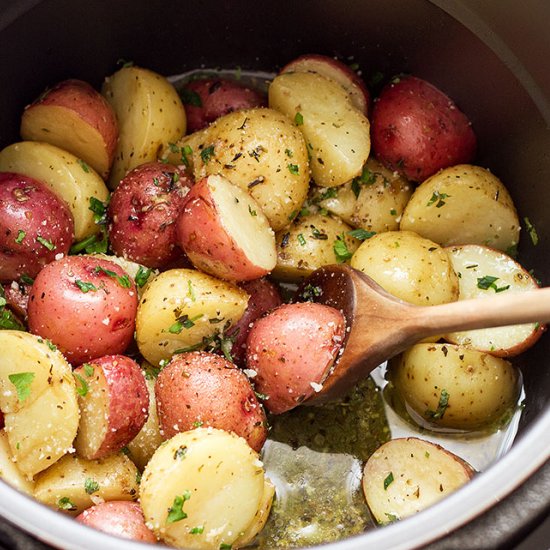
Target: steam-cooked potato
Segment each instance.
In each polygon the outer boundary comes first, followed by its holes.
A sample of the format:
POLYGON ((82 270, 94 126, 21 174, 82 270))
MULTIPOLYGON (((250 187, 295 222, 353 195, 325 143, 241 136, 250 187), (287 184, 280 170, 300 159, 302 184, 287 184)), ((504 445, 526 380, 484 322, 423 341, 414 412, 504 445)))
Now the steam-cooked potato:
POLYGON ((156 160, 158 152, 163 146, 180 138, 186 131, 186 117, 183 105, 174 87, 163 76, 143 68, 133 66, 122 68, 106 79, 101 92, 113 108, 118 119, 119 139, 109 179, 109 187, 115 188, 128 171, 141 164, 156 160))
MULTIPOLYGON (((312 187, 310 198, 310 202, 338 217, 348 224, 354 226, 352 219, 356 204, 358 189, 352 181, 340 186, 327 188, 318 186, 312 187)), ((309 210, 309 207, 305 207, 309 210)))
POLYGON ((390 293, 403 300, 418 305, 434 305, 455 301, 458 297, 458 281, 446 252, 439 245, 412 232, 406 231, 392 231, 378 234, 363 242, 351 259, 351 266, 364 272, 390 293))
POLYGON ((257 516, 258 511, 265 509, 264 494, 273 491, 272 486, 265 479, 262 464, 255 453, 242 438, 221 430, 200 428, 175 435, 157 450, 145 469, 140 488, 140 499, 146 521, 161 540, 170 545, 180 548, 218 549, 231 547, 253 523, 260 527, 257 516))
POLYGON ((414 346, 399 356, 391 360, 389 366, 389 375, 398 393, 412 411, 417 421, 444 427, 465 430, 474 430, 490 426, 513 408, 519 395, 518 372, 509 362, 482 352, 450 344, 432 344, 422 343, 414 346))
POLYGON ((289 224, 293 214, 299 210, 307 195, 309 180, 308 156, 305 141, 299 130, 283 115, 275 110, 258 108, 231 113, 218 119, 207 128, 190 136, 186 136, 176 144, 164 150, 162 157, 174 164, 191 163, 196 180, 214 174, 222 175, 234 184, 249 192, 258 203, 275 231, 281 229, 289 224))
POLYGON ((72 515, 76 515, 98 502, 115 500, 119 501, 128 500, 137 500, 139 486, 138 482, 139 478, 137 469, 130 459, 121 453, 97 460, 87 460, 74 455, 67 455, 47 470, 43 472, 37 477, 34 492, 34 497, 41 502, 53 508, 67 512, 72 515))
POLYGON ((79 412, 76 391, 71 367, 53 344, 29 333, 9 330, 0 330, 0 408, 4 414, 5 428, 14 459, 20 471, 30 477, 47 468, 58 460, 71 449, 77 430, 79 419, 79 412))
POLYGON ((440 171, 422 183, 415 191, 404 211, 400 229, 413 231, 444 246, 467 244, 477 244, 484 245, 504 251, 512 249, 516 246, 519 240, 520 225, 515 207, 507 190, 497 177, 481 167, 466 164, 451 167, 440 171))
POLYGON ((19 173, 33 178, 43 183, 67 204, 73 216, 75 241, 79 241, 97 233, 100 229, 94 220, 94 213, 90 208, 92 198, 105 203, 108 198, 108 190, 102 179, 94 170, 72 154, 47 143, 24 141, 7 146, 0 153, 0 171, 9 171, 19 173))
POLYGON ((341 185, 360 175, 370 151, 369 122, 365 115, 354 107, 348 94, 338 83, 318 73, 304 72, 288 73, 277 75, 269 86, 269 106, 283 113, 297 125, 305 137, 311 156, 310 165, 314 181, 319 185, 328 187, 341 185))
MULTIPOLYGON (((454 269, 459 278, 459 300, 490 297, 498 293, 521 292, 538 288, 538 282, 520 264, 505 254, 492 248, 476 245, 466 245, 447 248, 454 269)), ((445 335, 445 339, 455 344, 459 344, 502 357, 517 355, 536 343, 545 329, 538 323, 523 324, 450 333, 445 335)))
POLYGON ((319 267, 349 260, 361 242, 348 233, 353 229, 339 218, 318 213, 300 217, 291 227, 278 233, 276 238, 277 244, 277 264, 272 274, 275 278, 284 281, 296 282, 306 277, 319 267))
POLYGON ((175 351, 188 348, 201 349, 204 339, 212 339, 238 321, 246 309, 248 298, 247 292, 231 284, 194 270, 186 269, 174 269, 162 273, 148 284, 139 303, 136 324, 137 343, 141 353, 152 365, 159 366, 161 360, 169 360, 175 351))
POLYGON ((394 522, 414 514, 428 507, 451 493, 470 480, 475 472, 467 462, 440 446, 417 438, 404 438, 389 441, 376 450, 366 463, 363 475, 363 488, 366 500, 371 512, 378 523, 385 524, 394 522))
POLYGON ((26 477, 19 469, 14 461, 14 457, 10 447, 6 431, 2 429, 0 432, 0 478, 7 483, 21 491, 26 493, 32 496, 34 489, 34 482, 26 477))

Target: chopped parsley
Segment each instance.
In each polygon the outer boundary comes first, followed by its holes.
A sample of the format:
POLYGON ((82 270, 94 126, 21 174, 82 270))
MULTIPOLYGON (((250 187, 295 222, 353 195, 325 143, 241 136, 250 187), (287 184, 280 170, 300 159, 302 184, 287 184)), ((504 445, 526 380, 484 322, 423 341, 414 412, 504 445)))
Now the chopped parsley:
POLYGON ((74 373, 75 378, 76 378, 79 383, 76 387, 76 391, 80 396, 84 397, 88 394, 89 388, 87 381, 79 374, 78 373, 74 373))
POLYGON ((232 550, 232 545, 230 544, 225 543, 221 543, 219 549, 220 550, 232 550))
POLYGON ((376 174, 370 171, 370 169, 365 165, 362 170, 361 175, 353 178, 351 186, 353 192, 356 198, 358 197, 362 186, 373 185, 376 181, 376 174))
POLYGON ((214 155, 214 145, 211 145, 201 150, 200 156, 203 162, 206 164, 209 162, 214 155))
POLYGON ((338 263, 344 263, 352 257, 353 253, 349 251, 345 239, 344 233, 343 233, 337 237, 334 243, 333 248, 336 259, 338 263))
POLYGON ((90 495, 98 491, 99 491, 100 487, 98 482, 91 478, 86 478, 84 484, 85 492, 90 495))
POLYGON ((186 513, 183 510, 183 504, 192 497, 190 491, 185 491, 181 496, 177 496, 174 498, 172 506, 168 508, 168 514, 166 522, 169 524, 177 522, 182 520, 188 517, 186 513))
POLYGON ((140 288, 142 288, 147 282, 152 272, 152 268, 144 268, 144 267, 140 265, 136 274, 134 278, 136 285, 140 288))
POLYGON ((198 534, 202 534, 204 530, 204 526, 197 526, 190 529, 189 533, 193 535, 198 534))
POLYGON ((493 289, 497 293, 502 292, 510 288, 510 285, 499 287, 497 286, 496 282, 500 278, 488 275, 477 279, 477 287, 483 290, 493 289))
POLYGON ((78 163, 81 167, 85 173, 89 173, 90 171, 89 167, 83 160, 79 159, 78 158, 78 163))
POLYGON ((0 283, 0 330, 20 330, 24 332, 25 328, 21 322, 17 318, 10 309, 7 308, 7 300, 6 300, 3 286, 0 283))
POLYGON ((17 394, 18 399, 21 404, 30 396, 31 390, 30 392, 31 385, 35 377, 35 373, 31 372, 21 372, 8 375, 8 378, 15 387, 17 394))
POLYGON ((538 234, 534 226, 530 221, 528 217, 525 217, 524 220, 525 225, 532 242, 535 246, 538 244, 539 240, 538 234))
POLYGON ((376 235, 376 232, 359 228, 347 232, 347 234, 354 238, 359 240, 362 241, 369 239, 375 235, 376 235))
POLYGON ((46 239, 39 235, 37 235, 36 240, 39 243, 50 251, 52 251, 56 249, 56 247, 54 243, 50 240, 46 239))
POLYGON ((77 510, 77 506, 68 498, 70 497, 62 497, 58 500, 57 505, 60 510, 75 511, 77 510))
POLYGON ((294 122, 296 126, 298 126, 303 125, 304 121, 303 115, 300 112, 296 112, 294 119, 294 122))
POLYGON ((186 314, 177 318, 175 323, 169 327, 168 332, 173 334, 177 334, 181 333, 184 328, 189 329, 195 326, 195 322, 203 316, 203 314, 199 314, 192 318, 189 318, 187 314, 186 314))
POLYGON ((254 217, 258 215, 257 214, 256 210, 252 209, 252 208, 249 204, 248 208, 250 215, 254 217))
POLYGON ((196 91, 186 88, 181 89, 179 94, 183 103, 189 105, 196 107, 202 107, 203 105, 200 95, 196 91))
POLYGON ((289 164, 287 165, 289 172, 293 175, 299 175, 299 169, 298 165, 294 164, 289 164))
POLYGON ((17 244, 21 244, 24 239, 26 235, 26 232, 22 230, 19 230, 16 239, 15 237, 15 241, 17 244))
POLYGON ((131 283, 128 275, 126 274, 121 276, 112 270, 106 269, 100 266, 96 266, 93 273, 102 273, 110 277, 115 279, 119 285, 123 288, 131 288, 131 283))
POLYGON ((94 367, 90 364, 89 363, 85 363, 83 366, 83 368, 84 372, 87 377, 91 377, 94 373, 94 367))
POLYGON ((300 294, 301 299, 304 301, 313 302, 315 297, 321 296, 322 292, 321 287, 313 285, 309 283, 303 289, 300 294))
POLYGON ((442 388, 439 401, 437 409, 434 411, 428 409, 425 413, 425 416, 433 420, 437 420, 443 418, 448 405, 449 397, 449 393, 444 389, 442 388))
POLYGON ((93 196, 89 198, 89 205, 88 209, 94 213, 94 223, 99 226, 100 230, 99 235, 95 234, 88 237, 74 244, 70 250, 70 254, 76 254, 84 251, 89 254, 96 253, 106 253, 108 249, 107 214, 108 200, 105 203, 93 196))
POLYGON ((75 279, 75 283, 78 287, 83 293, 87 293, 90 291, 96 291, 98 290, 96 286, 92 283, 83 281, 79 279, 75 279))
POLYGON ((306 245, 306 241, 303 235, 304 234, 300 234, 302 233, 298 234, 297 239, 299 243, 301 246, 305 246, 306 245))
POLYGON ((386 478, 385 477, 383 484, 385 492, 389 486, 394 482, 394 477, 392 472, 390 472, 386 478))
POLYGON ((445 193, 440 193, 439 191, 435 191, 430 199, 427 204, 427 206, 431 206, 431 205, 435 204, 436 208, 440 208, 446 204, 444 200, 444 199, 449 198, 451 196, 445 193))

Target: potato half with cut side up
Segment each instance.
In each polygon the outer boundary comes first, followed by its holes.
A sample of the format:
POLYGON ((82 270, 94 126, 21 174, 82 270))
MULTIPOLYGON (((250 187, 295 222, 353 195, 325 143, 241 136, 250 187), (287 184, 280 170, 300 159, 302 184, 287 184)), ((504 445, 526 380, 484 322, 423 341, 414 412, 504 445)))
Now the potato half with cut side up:
POLYGON ((0 330, 0 408, 4 414, 5 428, 16 465, 23 474, 31 477, 53 464, 72 448, 72 444, 78 427, 79 413, 76 390, 71 368, 61 353, 51 342, 25 332, 6 330, 0 330))
POLYGON ((7 432, 3 428, 0 432, 0 478, 7 483, 19 490, 32 496, 34 489, 34 482, 30 480, 20 471, 15 462, 14 457, 9 444, 7 432))
POLYGON ((297 72, 280 74, 271 83, 269 89, 269 106, 279 111, 295 122, 304 135, 311 157, 310 165, 314 181, 321 186, 329 187, 341 185, 360 175, 364 164, 367 160, 370 150, 369 121, 363 113, 354 107, 347 92, 337 83, 317 73, 297 72))
POLYGON ((231 547, 241 537, 252 538, 249 528, 254 524, 259 531, 263 523, 257 519, 267 509, 265 495, 273 495, 273 486, 265 477, 263 466, 257 455, 242 438, 224 431, 211 428, 200 428, 177 434, 157 450, 145 469, 140 486, 140 500, 147 524, 163 542, 175 547, 214 550, 231 547))
POLYGON ((380 447, 371 455, 364 468, 362 485, 367 504, 376 521, 380 524, 391 523, 412 515, 432 505, 468 482, 476 472, 467 462, 436 444, 420 439, 411 437, 391 440, 380 447))
POLYGON ((221 176, 211 175, 196 183, 186 197, 183 209, 178 216, 176 223, 178 241, 195 267, 219 278, 232 281, 241 281, 257 279, 267 274, 275 267, 277 259, 274 234, 267 219, 258 204, 248 193, 221 176))

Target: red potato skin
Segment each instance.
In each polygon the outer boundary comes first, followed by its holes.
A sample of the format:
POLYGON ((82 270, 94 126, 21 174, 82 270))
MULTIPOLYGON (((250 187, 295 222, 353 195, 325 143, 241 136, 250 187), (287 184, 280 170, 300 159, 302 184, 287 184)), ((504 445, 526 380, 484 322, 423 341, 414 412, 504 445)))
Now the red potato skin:
MULTIPOLYGON (((142 370, 137 363, 128 357, 121 355, 110 355, 97 358, 90 364, 93 368, 96 376, 95 369, 100 369, 103 376, 103 381, 105 399, 108 399, 107 418, 98 418, 96 422, 104 422, 108 424, 104 440, 93 455, 84 458, 95 459, 103 458, 118 451, 128 444, 139 432, 147 420, 148 416, 149 394, 142 370)), ((77 368, 74 372, 86 380, 87 376, 83 366, 77 368)), ((91 411, 81 406, 81 414, 96 414, 96 411, 91 411)))
POLYGON ((257 91, 243 86, 233 81, 225 79, 214 79, 209 78, 193 80, 185 86, 185 90, 183 94, 187 123, 187 133, 192 133, 207 126, 218 118, 233 111, 266 106, 267 102, 265 96, 257 91), (200 106, 185 101, 186 96, 191 94, 200 98, 200 106))
POLYGON ((197 182, 186 197, 185 205, 176 222, 176 228, 178 242, 196 268, 209 274, 232 282, 239 281, 253 280, 267 275, 266 270, 250 262, 240 247, 227 232, 223 226, 217 208, 210 191, 207 177, 197 182))
POLYGON ((228 338, 236 334, 231 353, 234 363, 244 367, 246 363, 246 342, 253 322, 266 313, 274 309, 282 304, 282 299, 277 286, 266 278, 262 278, 242 283, 239 286, 247 292, 250 296, 246 310, 241 318, 227 333, 228 338))
POLYGON ((133 338, 137 308, 137 292, 133 280, 129 277, 130 287, 125 289, 112 277, 100 271, 96 272, 98 268, 114 272, 119 276, 128 276, 122 268, 110 261, 85 256, 69 256, 47 265, 38 275, 32 287, 28 307, 28 323, 30 332, 52 341, 73 365, 78 365, 105 355, 123 353, 133 338), (83 292, 76 281, 93 284, 97 290, 83 292))
POLYGON ((89 508, 76 517, 76 521, 93 528, 115 536, 134 540, 142 542, 155 544, 157 540, 154 534, 146 525, 142 510, 138 502, 126 501, 110 501, 95 505, 89 508))
POLYGON ((360 76, 347 65, 341 61, 332 57, 316 54, 305 54, 295 59, 283 67, 280 73, 295 72, 314 72, 331 79, 335 81, 342 86, 349 92, 351 91, 351 99, 354 106, 358 109, 366 116, 369 114, 371 101, 370 94, 365 84, 360 76))
POLYGON ((374 105, 371 124, 371 135, 373 150, 378 160, 389 169, 400 173, 410 180, 423 181, 441 169, 458 164, 471 162, 476 154, 477 141, 469 119, 456 106, 450 98, 430 83, 413 76, 397 79, 385 86, 374 105))
POLYGON ((69 209, 65 202, 42 184, 32 178, 17 173, 0 173, 0 282, 9 282, 25 275, 34 278, 45 265, 53 261, 58 254, 67 254, 74 239, 74 223, 69 209), (37 238, 44 239, 41 244, 37 238))
POLYGON ((285 412, 297 406, 316 392, 312 384, 322 384, 339 352, 345 335, 345 320, 343 314, 334 308, 321 304, 309 302, 303 303, 284 304, 256 321, 250 331, 247 342, 247 367, 258 373, 253 379, 258 392, 268 397, 264 404, 272 414, 279 414, 285 412))
POLYGON ((4 293, 7 304, 16 315, 20 318, 26 320, 27 318, 28 303, 31 286, 20 282, 18 283, 4 284, 4 293))
POLYGON ((105 98, 87 82, 75 79, 71 79, 60 82, 45 92, 35 101, 26 107, 23 116, 37 105, 49 105, 63 107, 74 112, 96 130, 103 138, 108 156, 110 166, 114 158, 119 133, 117 118, 112 108, 105 98))
POLYGON ((167 439, 173 437, 176 433, 190 430, 200 426, 216 428, 232 432, 244 438, 253 450, 260 452, 267 436, 267 422, 265 413, 244 373, 227 360, 215 354, 206 352, 191 352, 178 355, 160 372, 155 385, 155 393, 161 434, 167 439))
POLYGON ((109 223, 109 237, 111 248, 115 254, 151 268, 164 268, 185 256, 177 244, 175 221, 183 206, 185 197, 193 184, 192 180, 182 168, 158 162, 153 162, 139 166, 126 175, 113 193, 108 210, 109 223))

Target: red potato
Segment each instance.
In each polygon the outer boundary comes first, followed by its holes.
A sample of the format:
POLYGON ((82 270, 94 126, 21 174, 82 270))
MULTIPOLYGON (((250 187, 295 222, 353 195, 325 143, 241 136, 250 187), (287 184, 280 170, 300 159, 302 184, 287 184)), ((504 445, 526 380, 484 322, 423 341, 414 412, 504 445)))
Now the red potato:
POLYGON ((316 392, 321 390, 323 383, 341 348, 345 333, 345 319, 341 312, 329 306, 310 302, 302 303, 284 304, 255 322, 249 334, 247 344, 247 368, 255 372, 254 380, 257 391, 266 396, 265 406, 274 414, 279 414, 294 408, 316 392))
POLYGON ((53 261, 59 254, 63 255, 68 253, 74 237, 74 223, 68 206, 43 184, 29 177, 13 173, 0 173, 0 282, 9 282, 25 275, 34 278, 45 265, 53 261))
POLYGON ((9 284, 3 285, 4 294, 7 304, 18 317, 26 320, 27 316, 28 304, 31 286, 22 282, 13 281, 9 284))
POLYGON ((214 78, 191 80, 180 93, 184 105, 187 118, 187 133, 192 133, 205 127, 218 118, 233 111, 266 106, 266 98, 258 91, 243 86, 231 80, 214 78))
POLYGON ((146 266, 156 268, 165 267, 181 258, 183 253, 176 243, 176 235, 175 220, 184 203, 184 199, 193 183, 190 177, 178 167, 158 162, 150 162, 137 167, 125 176, 112 194, 108 212, 109 220, 109 237, 111 248, 115 254, 146 266))
POLYGON ((218 355, 206 352, 193 352, 178 355, 160 372, 155 387, 155 391, 161 434, 167 439, 180 432, 184 432, 199 427, 212 427, 235 433, 245 439, 252 449, 259 452, 267 436, 267 422, 263 408, 259 402, 245 374, 231 363, 218 355))
POLYGON ((368 115, 370 104, 370 94, 366 86, 361 77, 346 64, 332 57, 316 54, 307 54, 299 57, 284 66, 280 73, 293 72, 314 72, 326 77, 338 83, 346 90, 354 107, 361 111, 364 115, 368 115))
POLYGON ((246 342, 253 322, 264 314, 274 309, 282 304, 281 296, 277 286, 265 278, 253 280, 238 285, 250 295, 247 307, 243 315, 233 328, 227 332, 227 337, 234 337, 233 346, 231 350, 231 356, 234 363, 240 366, 244 366, 246 361, 246 342))
POLYGON ((20 131, 23 139, 49 143, 71 153, 88 164, 105 179, 113 162, 118 136, 118 126, 115 114, 108 102, 89 84, 79 80, 72 79, 61 82, 46 92, 30 105, 25 108, 22 118, 20 131))
POLYGON ((120 537, 134 540, 142 542, 155 544, 157 540, 154 534, 147 526, 139 503, 128 501, 110 501, 98 504, 89 508, 76 517, 76 521, 98 530, 120 537))
POLYGON ((99 459, 115 453, 132 441, 146 422, 148 415, 149 393, 142 370, 137 363, 128 357, 121 355, 111 355, 98 358, 75 369, 74 373, 76 380, 80 412, 80 421, 77 435, 74 445, 79 456, 88 459, 99 459))
POLYGON ((465 114, 459 110, 450 98, 432 84, 413 76, 407 76, 395 79, 384 87, 374 106, 371 123, 371 134, 373 150, 378 160, 389 169, 395 171, 414 181, 423 181, 441 169, 461 163, 468 163, 474 158, 476 150, 476 137, 469 120, 465 114))
POLYGON ((222 279, 232 281, 243 281, 259 278, 270 272, 276 266, 276 251, 274 234, 258 204, 247 192, 241 189, 222 176, 212 175, 197 182, 187 196, 186 205, 176 221, 177 227, 178 242, 196 268, 222 279))
POLYGON ((72 364, 77 365, 105 355, 123 353, 132 340, 134 332, 138 298, 135 284, 122 268, 112 262, 90 256, 69 256, 46 266, 38 275, 32 287, 28 309, 28 322, 30 332, 48 339, 58 346, 72 364))

